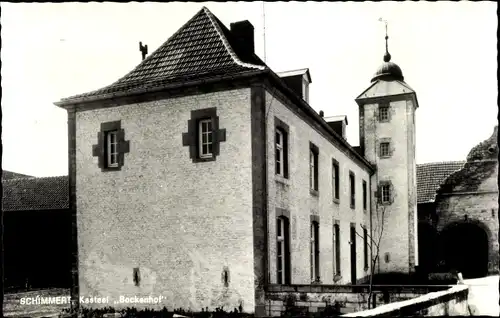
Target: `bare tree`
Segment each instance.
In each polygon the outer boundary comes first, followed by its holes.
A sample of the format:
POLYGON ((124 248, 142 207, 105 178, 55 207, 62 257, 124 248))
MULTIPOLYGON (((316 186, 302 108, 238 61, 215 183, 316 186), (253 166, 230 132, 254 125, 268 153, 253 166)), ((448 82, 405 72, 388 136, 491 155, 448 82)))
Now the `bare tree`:
MULTIPOLYGON (((372 306, 373 286, 373 278, 375 274, 375 268, 379 267, 380 253, 380 244, 384 233, 384 229, 387 206, 386 204, 382 203, 381 193, 377 193, 377 197, 375 207, 375 213, 370 216, 370 229, 368 229, 363 225, 360 226, 366 231, 367 235, 367 244, 370 249, 371 253, 371 259, 369 281, 368 308, 370 310, 372 306), (375 222, 372 222, 373 217, 375 222)), ((364 232, 363 236, 356 231, 356 234, 360 237, 364 239, 364 232)))

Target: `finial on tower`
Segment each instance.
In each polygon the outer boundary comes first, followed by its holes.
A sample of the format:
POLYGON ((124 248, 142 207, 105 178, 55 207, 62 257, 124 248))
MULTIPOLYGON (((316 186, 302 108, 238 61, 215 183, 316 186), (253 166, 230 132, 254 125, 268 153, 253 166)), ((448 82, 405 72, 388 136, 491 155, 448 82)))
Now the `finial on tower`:
POLYGON ((385 37, 386 47, 386 51, 383 58, 384 62, 388 62, 391 60, 391 56, 388 50, 388 30, 387 32, 388 23, 387 21, 382 19, 383 18, 379 18, 379 19, 380 22, 384 22, 385 26, 386 35, 385 37))

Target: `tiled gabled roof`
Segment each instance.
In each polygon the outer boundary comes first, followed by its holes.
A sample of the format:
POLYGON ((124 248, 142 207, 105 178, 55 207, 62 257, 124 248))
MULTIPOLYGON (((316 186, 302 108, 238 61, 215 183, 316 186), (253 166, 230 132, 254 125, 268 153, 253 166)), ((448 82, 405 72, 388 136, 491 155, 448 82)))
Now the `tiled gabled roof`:
POLYGON ((461 169, 465 163, 464 161, 451 161, 447 162, 426 163, 417 165, 417 204, 425 203, 434 201, 436 193, 440 186, 452 173, 461 169))
POLYGON ((204 7, 155 51, 139 64, 136 68, 114 83, 106 87, 90 92, 62 99, 58 104, 65 104, 75 100, 101 99, 115 96, 116 94, 125 95, 144 92, 148 89, 155 88, 174 83, 203 78, 208 78, 219 75, 237 74, 252 71, 266 69, 265 64, 252 52, 246 52, 241 42, 226 28, 222 22, 204 7))
POLYGON ((3 170, 2 173, 2 180, 7 180, 19 178, 31 178, 32 176, 22 174, 9 171, 3 170))
POLYGON ((32 210, 65 209, 69 209, 69 197, 68 176, 59 176, 57 177, 33 178, 22 178, 2 181, 3 190, 2 207, 2 211, 23 211, 32 210))

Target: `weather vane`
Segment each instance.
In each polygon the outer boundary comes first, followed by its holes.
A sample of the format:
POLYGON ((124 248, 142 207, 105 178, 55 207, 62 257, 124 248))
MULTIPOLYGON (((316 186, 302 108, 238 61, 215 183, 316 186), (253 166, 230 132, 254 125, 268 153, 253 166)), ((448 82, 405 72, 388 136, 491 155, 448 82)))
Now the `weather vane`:
POLYGON ((381 16, 378 21, 381 22, 383 22, 385 25, 385 29, 386 33, 385 37, 386 45, 386 52, 384 56, 384 60, 385 62, 389 62, 391 58, 391 56, 388 51, 388 29, 388 21, 383 19, 381 16))

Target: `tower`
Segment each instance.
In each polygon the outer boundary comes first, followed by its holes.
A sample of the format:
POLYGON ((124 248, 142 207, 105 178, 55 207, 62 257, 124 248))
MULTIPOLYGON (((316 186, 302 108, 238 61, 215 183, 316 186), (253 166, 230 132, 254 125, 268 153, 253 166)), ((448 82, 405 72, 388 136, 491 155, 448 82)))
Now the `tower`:
POLYGON ((415 114, 418 104, 415 91, 405 82, 401 68, 391 61, 388 46, 387 23, 386 24, 386 51, 381 65, 371 80, 371 85, 361 94, 356 99, 359 109, 360 146, 365 157, 376 166, 376 171, 371 180, 371 192, 374 197, 371 208, 372 220, 372 237, 376 242, 380 236, 379 262, 378 269, 382 272, 412 272, 418 264, 416 164, 415 159, 415 114))

